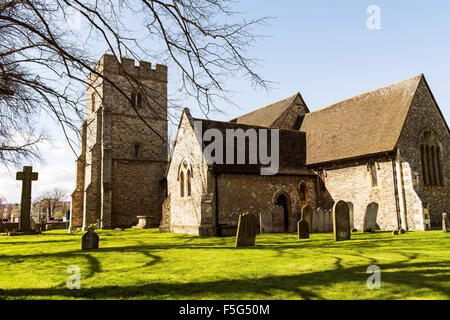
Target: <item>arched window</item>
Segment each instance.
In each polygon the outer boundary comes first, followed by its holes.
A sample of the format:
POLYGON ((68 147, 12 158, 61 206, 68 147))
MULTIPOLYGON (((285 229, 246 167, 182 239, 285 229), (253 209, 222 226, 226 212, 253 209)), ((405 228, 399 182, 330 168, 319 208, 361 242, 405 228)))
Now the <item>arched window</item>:
POLYGON ((187 170, 187 196, 191 196, 191 171, 189 170, 187 170))
POLYGON ((421 163, 423 182, 425 186, 443 186, 443 180, 441 162, 441 146, 439 142, 438 137, 431 131, 427 130, 422 134, 420 142, 420 149, 421 163))
POLYGON ((369 162, 368 166, 368 170, 370 174, 371 184, 372 187, 374 187, 378 186, 377 173, 377 166, 375 162, 369 162))
POLYGON ((183 170, 180 174, 180 196, 183 197, 184 197, 184 175, 183 170))
POLYGON ((300 184, 299 189, 299 193, 300 201, 306 201, 307 195, 307 189, 306 185, 304 181, 303 180, 300 184))
POLYGON ((192 166, 190 162, 187 158, 183 158, 183 159, 180 163, 178 169, 178 179, 180 182, 180 196, 184 198, 186 194, 189 197, 192 193, 192 166))

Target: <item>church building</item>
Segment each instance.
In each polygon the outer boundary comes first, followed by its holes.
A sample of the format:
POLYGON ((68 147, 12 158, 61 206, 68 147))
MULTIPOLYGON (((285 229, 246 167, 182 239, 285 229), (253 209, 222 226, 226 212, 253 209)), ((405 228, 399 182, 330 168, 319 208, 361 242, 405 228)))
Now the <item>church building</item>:
MULTIPOLYGON (((427 230, 441 226, 441 213, 450 211, 450 163, 448 155, 450 151, 449 128, 423 75, 419 76, 310 112, 299 93, 226 122, 192 118, 187 108, 182 114, 167 172, 167 188, 168 196, 163 205, 163 218, 160 229, 166 231, 203 235, 230 235, 235 233, 239 214, 247 212, 257 214, 273 212, 275 206, 283 206, 285 232, 295 231, 302 207, 307 204, 313 207, 312 232, 328 232, 332 230, 331 209, 338 200, 346 201, 350 210, 351 227, 364 231, 377 229, 390 230, 402 228, 406 230, 427 230), (205 153, 210 138, 204 136, 207 129, 217 129, 225 138, 227 129, 247 131, 262 128, 279 129, 279 168, 275 175, 260 175, 260 165, 208 163, 205 153)), ((249 152, 250 143, 240 152, 249 152)))
POLYGON ((311 113, 300 93, 227 121, 193 118, 187 108, 182 112, 172 153, 168 158, 167 131, 167 67, 143 62, 138 65, 131 59, 123 59, 120 64, 113 56, 103 55, 95 69, 113 81, 115 85, 92 74, 87 79, 92 85, 87 90, 86 120, 82 127, 81 153, 77 161, 76 187, 72 195, 70 229, 84 228, 97 223, 101 228, 130 227, 136 225, 140 216, 146 215, 152 226, 159 227, 161 232, 172 232, 206 236, 235 235, 239 215, 245 212, 268 215, 282 207, 282 232, 295 232, 302 207, 308 204, 313 208, 311 231, 316 232, 332 232, 332 207, 342 199, 349 206, 351 227, 360 230, 427 230, 440 227, 442 212, 450 212, 450 130, 423 75, 345 100, 311 113), (138 90, 124 73, 139 79, 145 86, 138 90))

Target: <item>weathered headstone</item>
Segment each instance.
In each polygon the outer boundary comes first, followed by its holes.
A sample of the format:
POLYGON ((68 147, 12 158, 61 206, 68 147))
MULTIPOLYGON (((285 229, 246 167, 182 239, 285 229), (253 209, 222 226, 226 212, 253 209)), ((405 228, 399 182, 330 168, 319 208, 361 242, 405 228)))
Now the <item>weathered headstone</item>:
POLYGON ((333 213, 330 211, 332 210, 324 210, 323 215, 324 224, 325 228, 325 232, 333 232, 333 213))
POLYGON ((260 233, 272 233, 273 231, 273 226, 272 213, 270 212, 261 212, 260 215, 260 233))
POLYGON ((449 228, 449 223, 447 215, 447 213, 442 213, 442 229, 444 233, 446 233, 450 231, 449 228))
POLYGON ((324 213, 322 209, 318 208, 313 214, 312 219, 311 233, 320 233, 325 232, 325 220, 324 213))
POLYGON ((341 200, 336 203, 333 208, 333 227, 334 237, 335 241, 339 241, 350 240, 350 234, 351 236, 350 227, 350 221, 349 208, 346 202, 341 200))
POLYGON ((32 181, 38 180, 38 173, 32 171, 32 166, 24 166, 22 172, 16 172, 16 180, 22 180, 21 206, 20 209, 19 230, 12 232, 8 233, 9 236, 18 235, 35 234, 40 232, 33 229, 31 225, 31 189, 32 181))
POLYGON ((151 228, 152 226, 151 224, 152 216, 142 215, 138 216, 137 215, 138 223, 134 228, 139 228, 144 229, 151 228))
POLYGON ((87 232, 82 236, 82 250, 98 249, 99 247, 99 237, 95 232, 93 228, 89 228, 87 232))
POLYGON ((366 211, 364 223, 363 232, 374 232, 376 228, 377 224, 376 219, 377 221, 378 207, 379 207, 377 203, 373 202, 368 205, 366 211))
POLYGON ((305 220, 308 224, 308 226, 312 226, 312 219, 313 211, 312 207, 308 204, 307 204, 303 206, 301 210, 301 219, 305 220))
POLYGON ((250 213, 244 213, 239 216, 237 232, 236 237, 235 247, 248 246, 255 246, 255 241, 257 230, 257 219, 255 215, 250 213))
POLYGON ((284 214, 284 208, 281 206, 274 206, 273 211, 272 209, 273 228, 273 232, 278 233, 283 232, 285 231, 284 214))
POLYGON ((301 219, 298 223, 297 225, 298 235, 298 239, 305 239, 309 238, 309 226, 307 222, 305 220, 301 219))

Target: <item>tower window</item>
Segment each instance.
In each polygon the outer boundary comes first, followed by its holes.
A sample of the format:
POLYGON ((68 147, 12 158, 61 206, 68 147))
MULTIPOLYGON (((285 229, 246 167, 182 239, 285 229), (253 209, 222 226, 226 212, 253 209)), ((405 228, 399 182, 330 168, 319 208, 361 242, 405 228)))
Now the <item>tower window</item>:
POLYGON ((371 186, 374 187, 378 186, 377 175, 377 170, 375 162, 371 162, 370 164, 369 162, 369 168, 371 180, 371 186))
POLYGON ((442 158, 441 150, 438 138, 432 131, 425 131, 421 137, 420 146, 421 165, 422 171, 423 182, 425 186, 443 186, 444 182, 443 181, 441 162, 441 156, 442 158))
POLYGON ((142 95, 141 93, 137 93, 133 92, 130 97, 132 107, 141 107, 142 103, 142 95))
POLYGON ((141 156, 141 145, 139 144, 134 144, 134 148, 133 152, 134 152, 133 154, 134 158, 137 158, 141 156))
POLYGON ((91 96, 91 112, 95 112, 96 108, 96 104, 95 93, 92 93, 91 96))

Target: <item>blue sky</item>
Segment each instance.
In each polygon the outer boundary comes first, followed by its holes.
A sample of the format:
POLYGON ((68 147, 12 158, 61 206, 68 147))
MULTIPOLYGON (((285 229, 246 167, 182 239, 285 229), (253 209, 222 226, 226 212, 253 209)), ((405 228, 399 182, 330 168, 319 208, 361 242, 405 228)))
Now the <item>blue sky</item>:
MULTIPOLYGON (((434 95, 447 121, 450 117, 450 1, 445 0, 423 1, 404 0, 376 1, 349 0, 341 1, 244 0, 235 7, 247 17, 271 16, 270 25, 261 27, 254 32, 266 36, 248 51, 249 56, 260 59, 259 72, 267 79, 274 82, 270 91, 252 88, 244 79, 230 79, 225 86, 234 92, 232 99, 239 108, 224 104, 220 106, 227 115, 210 115, 215 119, 226 120, 294 94, 300 92, 311 111, 371 90, 376 89, 424 73, 434 95), (369 30, 365 24, 369 16, 366 11, 370 5, 377 5, 381 11, 381 30, 369 30)), ((57 186, 72 191, 75 184, 75 157, 56 129, 51 129, 54 143, 43 146, 45 163, 32 164, 40 173, 40 177, 33 187, 33 198, 43 190, 57 186)), ((20 185, 4 169, 0 167, 0 195, 6 196, 9 202, 17 202, 20 198, 20 185)), ((176 87, 175 73, 169 70, 169 90, 176 87)), ((195 116, 201 116, 193 102, 185 101, 195 116)), ((55 126, 47 120, 48 126, 55 126)))

